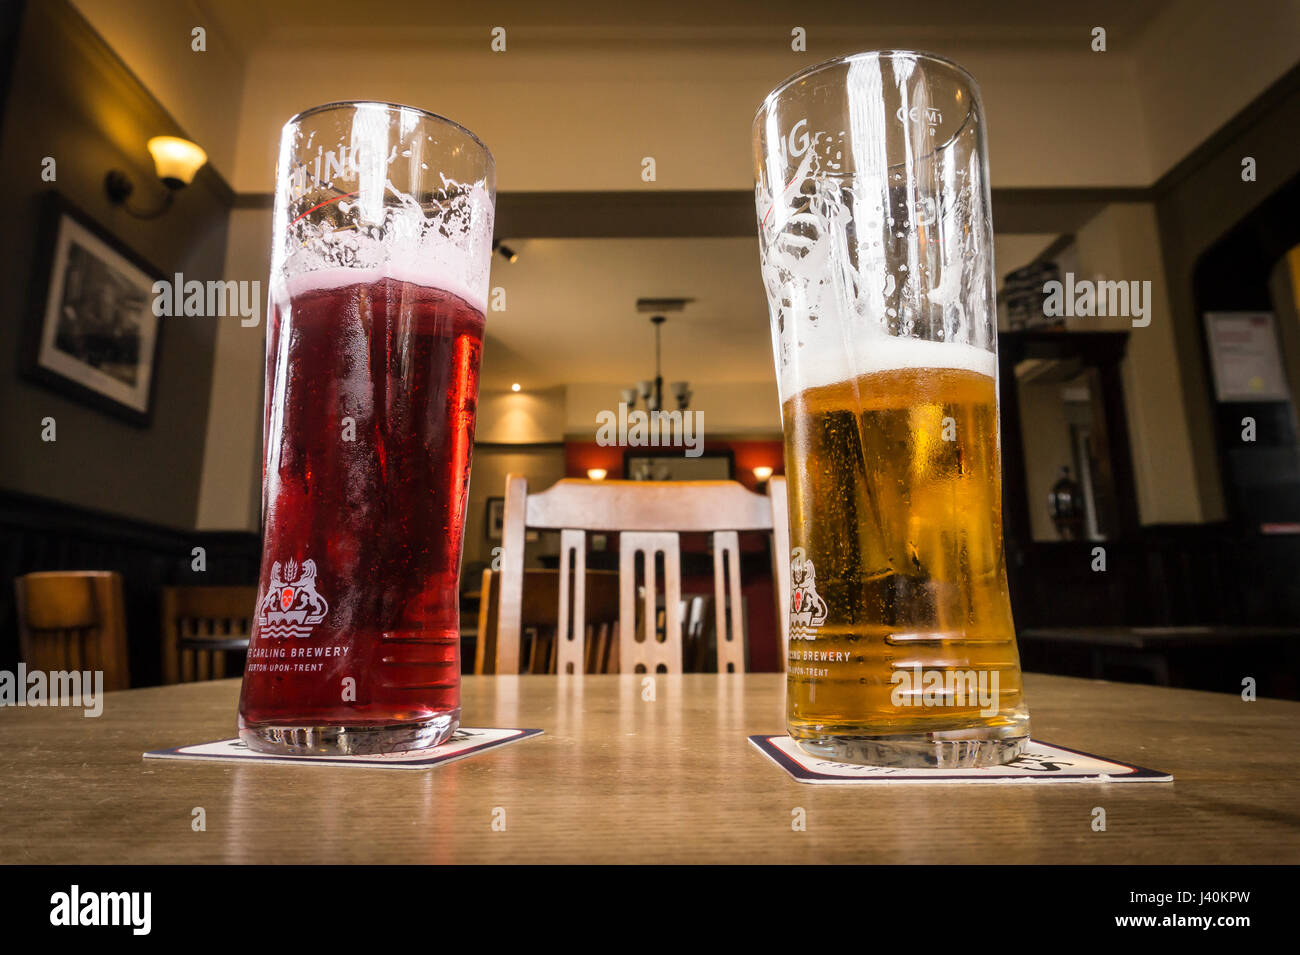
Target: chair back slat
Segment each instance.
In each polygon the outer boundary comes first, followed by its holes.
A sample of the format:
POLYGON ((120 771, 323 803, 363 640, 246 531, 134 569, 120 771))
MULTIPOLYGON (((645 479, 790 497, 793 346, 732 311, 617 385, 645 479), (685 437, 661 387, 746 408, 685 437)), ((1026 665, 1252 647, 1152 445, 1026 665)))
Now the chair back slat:
POLYGON ((164 588, 162 594, 162 658, 164 683, 173 683, 224 678, 227 673, 227 655, 246 646, 251 633, 257 598, 257 588, 253 586, 184 586, 164 588))
POLYGON ((561 554, 559 578, 559 600, 556 641, 558 645, 557 672, 564 674, 585 673, 585 648, 583 638, 586 626, 585 605, 586 555, 585 551, 586 533, 580 530, 562 530, 561 535, 561 554))
POLYGON ((745 659, 739 566, 739 535, 736 531, 714 532, 713 539, 715 622, 717 666, 718 673, 737 673, 745 671, 745 659))
POLYGON ((780 649, 780 665, 783 672, 788 666, 790 614, 791 607, 790 534, 788 519, 779 519, 787 516, 787 483, 783 476, 772 476, 768 482, 768 493, 773 514, 778 516, 773 522, 773 535, 771 552, 774 587, 777 603, 777 619, 780 649))
POLYGON ((620 533, 620 662, 625 673, 683 673, 680 581, 680 536, 675 532, 652 532, 634 531, 620 533), (663 601, 665 616, 661 635, 658 611, 658 565, 661 558, 663 563, 663 601), (635 571, 640 565, 641 575, 635 571))
POLYGON ((26 574, 15 579, 15 593, 18 615, 20 656, 29 669, 47 671, 102 670, 105 690, 126 689, 130 684, 123 588, 120 574, 108 571, 62 571, 26 574))
POLYGON ((476 637, 474 674, 495 674, 496 660, 496 650, 498 637, 499 587, 500 573, 485 567, 482 573, 480 594, 478 627, 476 637))

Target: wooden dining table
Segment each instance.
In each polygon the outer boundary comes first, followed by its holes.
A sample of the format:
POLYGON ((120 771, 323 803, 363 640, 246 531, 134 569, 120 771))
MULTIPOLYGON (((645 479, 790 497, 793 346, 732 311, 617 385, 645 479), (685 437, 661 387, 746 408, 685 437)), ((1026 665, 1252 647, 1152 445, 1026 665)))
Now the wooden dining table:
POLYGON ((142 752, 233 736, 239 681, 229 680, 131 690, 106 695, 100 718, 69 708, 0 708, 0 859, 12 863, 760 863, 1181 863, 1300 862, 1299 703, 1031 674, 1025 677, 1035 739, 1172 773, 1174 783, 807 785, 795 781, 748 742, 748 735, 783 731, 784 677, 778 674, 656 676, 649 694, 640 676, 478 676, 462 682, 465 726, 541 728, 541 735, 422 771, 142 759, 142 752), (1105 831, 1094 829, 1095 808, 1105 808, 1105 831))

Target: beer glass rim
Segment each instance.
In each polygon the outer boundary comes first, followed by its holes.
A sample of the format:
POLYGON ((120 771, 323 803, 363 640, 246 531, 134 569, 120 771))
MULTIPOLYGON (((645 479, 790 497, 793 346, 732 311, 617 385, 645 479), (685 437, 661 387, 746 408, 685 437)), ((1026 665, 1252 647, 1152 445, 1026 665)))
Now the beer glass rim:
POLYGON ((757 128, 762 117, 779 98, 793 85, 815 74, 856 60, 908 58, 932 62, 956 73, 970 88, 976 101, 981 99, 978 83, 970 72, 950 58, 926 51, 898 49, 866 51, 838 56, 810 66, 788 77, 770 91, 757 109, 752 126, 757 128))
POLYGON ((479 136, 462 124, 440 114, 419 107, 388 101, 367 99, 336 101, 322 104, 300 111, 286 120, 285 127, 291 126, 311 116, 328 111, 363 106, 376 106, 391 110, 407 110, 418 114, 424 118, 447 125, 462 132, 480 148, 486 156, 489 164, 494 168, 495 160, 491 151, 479 136))

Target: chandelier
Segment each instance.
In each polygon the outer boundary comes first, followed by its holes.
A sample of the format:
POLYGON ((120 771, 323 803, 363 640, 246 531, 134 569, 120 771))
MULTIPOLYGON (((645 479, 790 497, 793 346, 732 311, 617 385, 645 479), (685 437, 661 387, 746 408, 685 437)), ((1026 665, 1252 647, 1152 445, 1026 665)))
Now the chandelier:
MULTIPOLYGON (((661 329, 667 318, 661 314, 655 314, 650 319, 654 329, 655 373, 653 380, 640 380, 635 387, 622 390, 621 397, 629 411, 636 407, 638 398, 644 402, 648 411, 659 411, 664 409, 663 377, 661 367, 661 329)), ((682 310, 689 299, 639 299, 637 311, 660 310, 682 310)), ((688 409, 693 394, 688 381, 674 381, 669 386, 678 409, 684 411, 688 409)))

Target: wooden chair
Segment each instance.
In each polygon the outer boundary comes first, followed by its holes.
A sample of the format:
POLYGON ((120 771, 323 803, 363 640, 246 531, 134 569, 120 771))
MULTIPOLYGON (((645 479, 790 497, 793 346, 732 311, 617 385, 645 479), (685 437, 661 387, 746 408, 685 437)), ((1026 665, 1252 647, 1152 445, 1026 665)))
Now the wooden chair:
POLYGON ((739 575, 739 531, 765 531, 773 534, 772 556, 782 661, 788 644, 789 546, 785 480, 777 476, 769 480, 767 498, 731 481, 656 482, 563 480, 543 492, 529 495, 525 476, 507 476, 496 652, 496 673, 518 673, 524 576, 524 537, 527 529, 561 530, 558 612, 559 671, 579 668, 583 659, 586 616, 582 588, 574 590, 569 581, 585 574, 586 532, 620 533, 619 660, 621 671, 683 673, 680 532, 712 532, 718 672, 742 672, 745 661, 739 575), (656 614, 658 598, 657 564, 663 560, 663 615, 656 614), (637 613, 637 565, 643 567, 642 609, 637 613))
MULTIPOLYGON (((560 616, 560 570, 533 569, 525 571, 519 626, 521 633, 533 631, 527 660, 522 663, 523 672, 553 673, 558 671, 558 624, 560 616)), ((617 572, 592 570, 586 573, 583 600, 585 612, 585 646, 580 673, 617 672, 617 644, 615 628, 619 611, 619 586, 617 572)), ((499 614, 500 572, 484 569, 482 578, 474 672, 480 674, 496 672, 499 614)), ((574 672, 569 666, 577 667, 577 660, 566 658, 564 672, 574 672)))
POLYGON ((30 669, 49 671, 103 671, 104 690, 124 690, 130 685, 122 577, 118 573, 105 571, 34 572, 17 578, 15 584, 21 658, 30 669))
POLYGON ((185 586, 163 588, 161 600, 162 631, 162 669, 164 682, 169 684, 224 678, 227 671, 227 654, 247 649, 257 600, 257 588, 253 586, 185 586))

